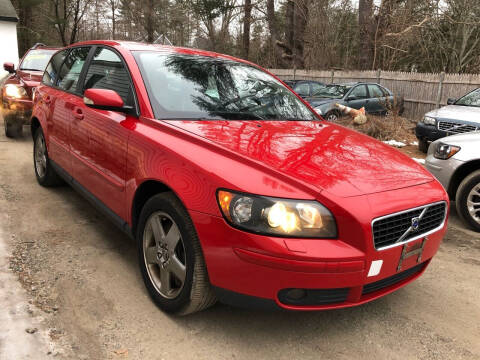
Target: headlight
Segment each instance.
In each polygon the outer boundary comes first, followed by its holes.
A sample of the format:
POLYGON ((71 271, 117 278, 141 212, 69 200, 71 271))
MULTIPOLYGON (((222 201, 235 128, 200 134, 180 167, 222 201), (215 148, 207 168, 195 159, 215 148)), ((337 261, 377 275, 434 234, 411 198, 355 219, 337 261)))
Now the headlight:
POLYGON ((4 90, 5 88, 5 96, 18 99, 28 97, 26 90, 23 87, 12 84, 6 84, 4 90))
POLYGON ((450 158, 454 155, 459 152, 461 148, 457 146, 445 144, 443 143, 437 143, 434 152, 434 157, 438 159, 442 159, 445 160, 450 158))
POLYGON ((431 117, 425 116, 423 119, 423 123, 427 125, 431 125, 435 126, 436 124, 436 119, 431 117))
POLYGON ((335 219, 329 210, 319 203, 315 201, 283 199, 260 196, 248 194, 242 194, 227 190, 219 190, 217 193, 217 200, 222 213, 226 220, 233 226, 247 231, 265 235, 282 236, 305 238, 337 238, 337 229, 335 219))
POLYGON ((316 114, 323 115, 323 113, 321 109, 319 108, 321 107, 317 107, 313 109, 318 113, 316 114))

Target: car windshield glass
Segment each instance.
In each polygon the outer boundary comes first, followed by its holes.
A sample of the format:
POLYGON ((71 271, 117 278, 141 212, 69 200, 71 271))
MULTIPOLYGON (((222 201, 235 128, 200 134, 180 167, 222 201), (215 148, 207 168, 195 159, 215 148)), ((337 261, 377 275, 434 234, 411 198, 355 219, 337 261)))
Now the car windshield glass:
POLYGON ((186 54, 145 51, 135 52, 135 57, 140 68, 157 119, 203 119, 254 120, 314 120, 319 119, 295 95, 277 80, 263 71, 247 64, 225 59, 186 54))
POLYGON ((343 98, 346 93, 351 87, 351 86, 333 84, 331 85, 325 85, 327 86, 321 88, 316 92, 312 95, 315 97, 336 98, 343 98))
POLYGON ((480 89, 474 90, 476 91, 471 92, 458 100, 455 104, 455 105, 459 105, 476 107, 480 107, 480 89))
POLYGON ((20 70, 40 71, 44 71, 49 61, 52 56, 57 50, 30 50, 23 60, 20 66, 20 70))

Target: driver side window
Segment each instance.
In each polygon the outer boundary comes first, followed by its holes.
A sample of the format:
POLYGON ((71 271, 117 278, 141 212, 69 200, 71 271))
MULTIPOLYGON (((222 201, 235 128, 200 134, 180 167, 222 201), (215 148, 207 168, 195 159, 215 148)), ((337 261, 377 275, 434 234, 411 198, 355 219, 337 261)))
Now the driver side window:
POLYGON ((352 89, 352 90, 348 96, 348 97, 352 97, 358 99, 363 99, 367 98, 367 89, 365 85, 359 85, 352 89))
POLYGON ((113 51, 106 48, 99 47, 96 50, 87 72, 83 89, 83 91, 91 88, 113 90, 117 92, 123 100, 125 105, 130 106, 134 106, 134 101, 130 78, 128 72, 119 56, 113 51))

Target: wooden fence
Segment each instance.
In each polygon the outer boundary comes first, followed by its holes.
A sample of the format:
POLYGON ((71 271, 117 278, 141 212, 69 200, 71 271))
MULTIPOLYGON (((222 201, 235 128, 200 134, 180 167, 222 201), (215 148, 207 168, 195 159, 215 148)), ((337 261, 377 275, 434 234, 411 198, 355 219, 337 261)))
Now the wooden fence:
POLYGON ((308 79, 315 80, 326 83, 365 82, 375 82, 381 84, 395 93, 403 96, 405 100, 405 116, 412 119, 421 119, 425 113, 440 106, 446 105, 448 98, 458 98, 480 86, 480 74, 410 73, 405 72, 377 71, 314 71, 285 69, 270 69, 271 72, 279 77, 283 80, 296 79, 308 79))

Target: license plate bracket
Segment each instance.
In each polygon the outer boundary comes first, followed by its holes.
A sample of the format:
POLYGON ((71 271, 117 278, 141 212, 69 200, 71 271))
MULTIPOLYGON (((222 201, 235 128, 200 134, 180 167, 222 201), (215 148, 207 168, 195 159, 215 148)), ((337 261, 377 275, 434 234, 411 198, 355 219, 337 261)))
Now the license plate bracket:
POLYGON ((422 257, 423 251, 428 237, 424 237, 419 247, 415 247, 415 248, 409 251, 408 248, 408 244, 404 244, 402 250, 402 251, 397 268, 397 272, 401 270, 402 268, 403 261, 413 256, 417 255, 417 263, 419 263, 422 261, 422 257))

